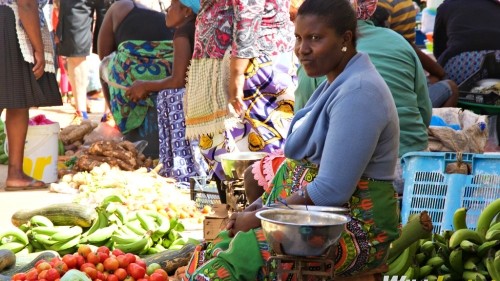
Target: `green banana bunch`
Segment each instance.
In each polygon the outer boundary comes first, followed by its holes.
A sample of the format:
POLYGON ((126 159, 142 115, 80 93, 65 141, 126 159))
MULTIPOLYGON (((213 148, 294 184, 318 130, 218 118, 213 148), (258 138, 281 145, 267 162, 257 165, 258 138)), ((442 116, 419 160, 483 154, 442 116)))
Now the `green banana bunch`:
POLYGON ((460 229, 467 229, 466 218, 467 208, 462 207, 462 208, 457 209, 454 213, 453 218, 453 226, 455 231, 459 230, 460 229))
POLYGON ((413 261, 413 259, 417 251, 418 247, 418 241, 410 245, 410 247, 406 248, 397 258, 388 265, 388 270, 385 274, 385 275, 390 277, 395 276, 403 276, 406 272, 411 265, 412 267, 413 261))
POLYGON ((96 210, 97 212, 97 216, 93 221, 90 227, 83 233, 82 234, 82 239, 84 239, 88 236, 92 234, 99 229, 103 228, 108 226, 108 219, 106 213, 102 209, 98 208, 96 210))
POLYGON ((126 253, 141 254, 146 254, 151 247, 153 246, 153 242, 150 236, 151 235, 143 235, 145 236, 139 238, 132 242, 128 243, 114 243, 114 247, 115 249, 119 249, 126 253))
POLYGON ((481 213, 478 218, 476 226, 476 231, 479 235, 481 238, 485 239, 486 233, 487 233, 494 218, 500 216, 500 198, 499 198, 487 205, 481 213))
POLYGON ((25 245, 25 246, 29 243, 29 239, 26 233, 20 229, 16 227, 10 227, 0 231, 0 244, 5 244, 9 242, 17 242, 25 245))
POLYGON ((34 251, 43 250, 51 250, 59 252, 70 249, 75 249, 80 239, 83 229, 79 226, 32 226, 27 233, 30 239, 30 244, 34 251))
POLYGON ((46 217, 41 215, 34 215, 34 216, 30 218, 29 223, 28 225, 31 227, 42 226, 49 227, 53 227, 54 225, 52 221, 46 217))

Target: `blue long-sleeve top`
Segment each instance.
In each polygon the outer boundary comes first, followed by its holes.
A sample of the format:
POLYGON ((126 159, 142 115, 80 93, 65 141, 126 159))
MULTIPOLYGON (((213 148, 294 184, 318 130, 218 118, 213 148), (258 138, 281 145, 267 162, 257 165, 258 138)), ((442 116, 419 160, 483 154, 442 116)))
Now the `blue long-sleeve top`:
POLYGON ((303 109, 299 110, 293 119, 285 146, 285 155, 289 158, 299 160, 306 159, 320 166, 317 177, 307 186, 307 193, 315 205, 330 206, 340 206, 347 202, 355 191, 357 183, 361 178, 367 178, 389 181, 393 180, 395 166, 398 157, 399 137, 399 121, 394 101, 388 87, 365 53, 358 53, 350 61, 342 73, 330 84, 326 81, 319 86, 303 109), (302 124, 293 128, 299 119, 302 124))

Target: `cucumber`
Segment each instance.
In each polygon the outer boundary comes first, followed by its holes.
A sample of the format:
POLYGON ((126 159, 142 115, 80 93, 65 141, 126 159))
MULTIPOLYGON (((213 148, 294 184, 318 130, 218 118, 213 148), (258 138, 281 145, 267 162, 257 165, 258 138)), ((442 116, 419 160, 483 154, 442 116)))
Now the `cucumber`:
POLYGON ((11 218, 13 224, 18 227, 27 222, 35 215, 39 215, 47 217, 55 225, 59 225, 80 226, 84 228, 90 227, 97 214, 94 208, 93 208, 75 203, 56 203, 41 208, 28 210, 20 210, 14 213, 11 218))

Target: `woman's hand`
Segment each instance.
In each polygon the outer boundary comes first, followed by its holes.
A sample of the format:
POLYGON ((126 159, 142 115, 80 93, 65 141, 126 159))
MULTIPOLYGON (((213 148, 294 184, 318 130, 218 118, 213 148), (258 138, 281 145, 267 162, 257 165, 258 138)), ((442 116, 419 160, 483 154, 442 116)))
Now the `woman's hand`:
POLYGON ((147 86, 147 81, 137 80, 126 90, 125 94, 128 99, 133 102, 137 102, 141 100, 143 100, 147 98, 150 91, 149 92, 146 86, 147 86))
POLYGON ((244 110, 243 97, 244 97, 243 92, 243 85, 244 87, 245 78, 244 74, 239 74, 235 75, 232 75, 232 76, 229 83, 229 92, 228 99, 229 97, 229 102, 233 107, 235 111, 238 115, 242 115, 244 110))
POLYGON ((245 232, 255 228, 260 227, 261 223, 260 220, 255 215, 257 211, 251 212, 243 212, 233 213, 230 218, 229 222, 226 227, 231 237, 237 234, 237 232, 241 231, 245 232))
POLYGON ((42 50, 40 51, 34 50, 34 66, 32 69, 33 72, 36 79, 38 79, 44 74, 45 62, 44 51, 42 50))
POLYGON ((244 212, 250 212, 260 210, 263 206, 262 202, 262 198, 259 198, 256 200, 251 204, 242 211, 244 212))

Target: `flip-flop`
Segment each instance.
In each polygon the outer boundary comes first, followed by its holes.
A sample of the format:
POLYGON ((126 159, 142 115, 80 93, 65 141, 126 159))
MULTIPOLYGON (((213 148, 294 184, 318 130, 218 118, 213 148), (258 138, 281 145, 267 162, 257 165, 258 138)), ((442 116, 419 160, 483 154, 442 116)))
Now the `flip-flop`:
POLYGON ((45 185, 34 185, 39 182, 42 182, 34 179, 27 185, 21 186, 5 186, 5 191, 13 191, 32 190, 37 190, 44 189, 48 188, 49 185, 45 183, 43 184, 45 185))

